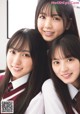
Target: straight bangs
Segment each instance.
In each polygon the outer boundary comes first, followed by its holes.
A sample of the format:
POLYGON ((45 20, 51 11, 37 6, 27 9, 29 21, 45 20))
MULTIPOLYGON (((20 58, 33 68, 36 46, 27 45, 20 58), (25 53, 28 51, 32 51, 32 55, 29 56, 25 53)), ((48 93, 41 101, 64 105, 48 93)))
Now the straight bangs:
POLYGON ((40 13, 42 13, 46 12, 48 16, 52 16, 56 14, 55 11, 56 11, 58 15, 62 18, 64 24, 64 28, 66 26, 66 22, 70 21, 70 14, 68 14, 72 11, 70 11, 71 9, 69 5, 68 8, 66 8, 67 6, 64 4, 53 4, 53 2, 47 2, 49 3, 45 3, 42 8, 41 7, 40 13), (69 10, 69 11, 68 12, 68 10, 69 10))
POLYGON ((25 49, 26 49, 27 46, 29 46, 29 41, 27 36, 26 38, 26 34, 18 33, 20 34, 13 35, 12 39, 10 40, 7 46, 7 52, 8 50, 8 49, 13 48, 17 50, 17 51, 21 51, 25 49))
POLYGON ((55 49, 54 50, 53 52, 51 49, 51 60, 56 57, 55 56, 56 51, 59 51, 61 54, 61 58, 66 58, 74 56, 73 55, 73 54, 70 48, 69 50, 65 45, 56 45, 55 49))
POLYGON ((39 13, 42 13, 44 9, 46 13, 47 11, 47 14, 52 16, 55 12, 55 9, 56 11, 60 17, 64 18, 64 17, 68 18, 69 16, 70 11, 71 13, 71 6, 63 4, 53 4, 53 2, 47 2, 49 3, 45 3, 42 7, 39 13), (66 8, 67 7, 69 8, 66 8))
MULTIPOLYGON (((80 61, 80 51, 79 50, 80 48, 79 49, 73 45, 70 46, 70 45, 66 45, 66 44, 60 45, 60 48, 65 58, 68 58, 68 57, 74 57, 74 58, 77 58, 80 61)), ((79 47, 80 47, 80 46, 79 47)))
POLYGON ((41 7, 40 13, 44 13, 44 12, 49 16, 53 15, 52 14, 52 5, 49 3, 45 3, 42 8, 41 7))
POLYGON ((60 39, 59 37, 58 41, 56 38, 55 42, 54 40, 52 46, 50 50, 50 53, 51 59, 54 58, 55 54, 55 50, 58 49, 59 49, 61 53, 62 53, 65 58, 71 57, 75 57, 76 58, 80 61, 80 49, 79 51, 80 47, 80 41, 76 36, 72 35, 68 34, 70 35, 65 35, 64 37, 60 39))

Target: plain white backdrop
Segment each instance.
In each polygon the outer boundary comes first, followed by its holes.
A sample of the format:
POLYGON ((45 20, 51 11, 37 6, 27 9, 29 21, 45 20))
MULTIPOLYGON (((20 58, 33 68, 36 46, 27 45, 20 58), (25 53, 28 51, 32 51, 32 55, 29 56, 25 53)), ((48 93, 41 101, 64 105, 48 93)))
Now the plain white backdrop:
POLYGON ((35 11, 38 0, 28 0, 30 1, 26 0, 8 0, 8 11, 9 9, 8 16, 8 20, 9 18, 8 23, 8 33, 9 39, 11 37, 14 32, 21 28, 27 28, 25 27, 30 28, 34 28, 34 22, 35 24, 34 20, 35 16, 35 11))

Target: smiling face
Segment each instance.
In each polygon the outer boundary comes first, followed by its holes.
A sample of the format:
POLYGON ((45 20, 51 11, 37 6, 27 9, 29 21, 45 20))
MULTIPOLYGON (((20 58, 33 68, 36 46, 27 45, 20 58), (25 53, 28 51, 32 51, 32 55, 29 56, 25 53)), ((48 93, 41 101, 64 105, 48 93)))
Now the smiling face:
POLYGON ((10 48, 8 51, 7 56, 7 65, 13 77, 13 80, 17 79, 31 72, 32 68, 32 59, 30 54, 29 47, 26 47, 26 48, 20 51, 18 51, 18 50, 14 48, 10 48))
POLYGON ((33 64, 31 55, 29 42, 28 37, 27 37, 25 32, 21 30, 21 31, 15 33, 11 39, 9 41, 7 47, 7 66, 13 77, 13 80, 15 80, 25 75, 26 75, 32 71, 32 68, 33 64))
POLYGON ((62 50, 58 47, 59 48, 56 48, 54 53, 54 57, 52 57, 52 68, 55 73, 57 77, 65 83, 68 84, 68 83, 73 84, 76 88, 78 84, 78 78, 80 74, 80 63, 78 59, 73 57, 65 57, 65 56, 62 50))
POLYGON ((45 41, 46 40, 48 42, 50 42, 54 39, 60 35, 65 31, 65 27, 64 26, 62 17, 60 16, 59 15, 56 10, 55 6, 52 7, 52 8, 51 10, 51 5, 49 4, 48 4, 40 11, 37 21, 37 26, 39 31, 43 37, 45 41))

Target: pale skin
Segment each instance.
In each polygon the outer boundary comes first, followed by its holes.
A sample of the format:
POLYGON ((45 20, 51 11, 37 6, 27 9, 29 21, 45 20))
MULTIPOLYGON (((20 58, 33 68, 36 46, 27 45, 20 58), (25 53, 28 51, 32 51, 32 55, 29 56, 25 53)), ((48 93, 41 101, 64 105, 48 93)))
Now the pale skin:
POLYGON ((51 10, 50 11, 49 5, 46 10, 46 7, 44 8, 42 12, 41 11, 38 17, 37 24, 37 26, 39 31, 43 37, 45 41, 50 42, 56 38, 57 37, 61 35, 65 30, 66 29, 67 29, 68 24, 69 23, 65 22, 65 26, 64 27, 63 20, 58 14, 54 6, 53 9, 53 14, 52 15, 50 14, 51 10))
POLYGON ((60 48, 58 48, 60 47, 56 48, 54 56, 52 60, 52 68, 58 78, 64 82, 66 84, 73 84, 73 86, 77 87, 75 88, 80 88, 80 81, 79 83, 80 75, 80 62, 77 58, 73 57, 68 57, 67 59, 64 55, 64 54, 60 48))
POLYGON ((23 51, 22 49, 19 53, 15 48, 11 48, 8 50, 7 57, 7 65, 10 71, 13 76, 13 80, 15 80, 31 72, 32 70, 32 59, 30 54, 29 47, 25 48, 23 51))

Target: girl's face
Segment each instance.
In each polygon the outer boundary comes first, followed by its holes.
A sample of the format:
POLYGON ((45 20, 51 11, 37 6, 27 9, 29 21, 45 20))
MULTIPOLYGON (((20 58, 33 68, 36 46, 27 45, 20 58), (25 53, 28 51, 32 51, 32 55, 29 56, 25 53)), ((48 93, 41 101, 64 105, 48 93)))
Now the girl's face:
POLYGON ((29 47, 25 48, 24 50, 18 51, 18 50, 14 48, 10 48, 8 51, 7 56, 7 65, 10 71, 13 76, 13 80, 17 79, 31 72, 32 68, 32 59, 30 54, 29 47))
POLYGON ((54 57, 52 57, 52 68, 55 73, 57 77, 65 83, 67 84, 70 83, 74 85, 76 88, 78 85, 78 78, 80 74, 80 63, 78 59, 73 57, 70 57, 66 58, 63 53, 61 49, 59 47, 55 49, 54 57))
POLYGON ((51 8, 48 6, 46 6, 42 11, 42 13, 41 11, 38 17, 37 24, 37 26, 39 31, 43 37, 45 41, 46 40, 48 42, 50 42, 60 35, 65 31, 65 26, 64 28, 63 20, 58 14, 55 8, 56 7, 53 7, 53 11, 51 16, 51 8))

